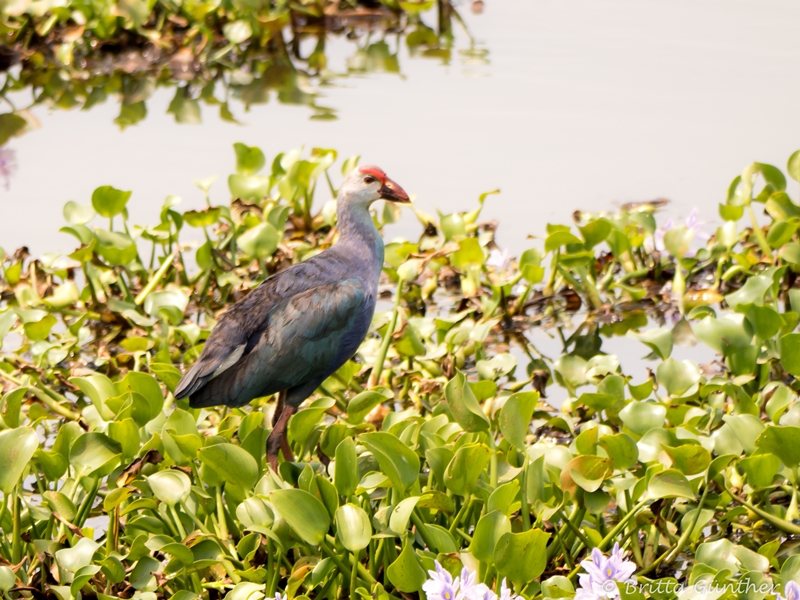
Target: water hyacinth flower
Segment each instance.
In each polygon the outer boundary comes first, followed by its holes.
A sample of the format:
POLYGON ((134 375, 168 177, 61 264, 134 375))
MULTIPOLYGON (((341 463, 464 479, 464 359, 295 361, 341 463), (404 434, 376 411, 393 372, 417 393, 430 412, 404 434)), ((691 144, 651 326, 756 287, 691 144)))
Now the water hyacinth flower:
POLYGON ((10 190, 10 182, 11 176, 15 173, 17 168, 16 155, 15 151, 12 149, 4 148, 0 148, 0 179, 2 179, 6 190, 10 190))
POLYGON ((436 571, 428 571, 430 578, 422 586, 428 600, 456 600, 459 583, 459 578, 453 579, 449 572, 444 569, 437 560, 435 564, 436 571))
POLYGON ((430 578, 422 586, 428 600, 524 600, 521 596, 514 595, 508 587, 504 578, 501 585, 501 593, 499 597, 485 584, 477 581, 477 575, 464 567, 458 577, 454 578, 436 561, 436 571, 428 571, 430 578))
POLYGON ((579 577, 580 588, 576 591, 575 600, 598 600, 618 598, 619 592, 617 582, 628 582, 636 569, 636 564, 624 558, 618 543, 616 543, 610 556, 606 557, 598 548, 593 549, 590 559, 582 561, 581 565, 586 572, 579 577))
POLYGON ((777 600, 800 600, 800 584, 794 581, 790 581, 784 584, 784 595, 776 594, 777 600))
POLYGON ((505 271, 510 264, 512 258, 507 248, 502 251, 496 248, 490 251, 488 259, 486 261, 486 265, 494 267, 499 271, 505 271))
POLYGON ((279 591, 276 591, 275 595, 274 600, 288 600, 287 594, 285 594, 281 595, 279 591))

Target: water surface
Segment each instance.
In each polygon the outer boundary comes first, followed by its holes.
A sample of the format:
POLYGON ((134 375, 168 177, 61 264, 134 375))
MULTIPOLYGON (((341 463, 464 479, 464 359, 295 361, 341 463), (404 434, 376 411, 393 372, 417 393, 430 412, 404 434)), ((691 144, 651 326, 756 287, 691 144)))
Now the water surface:
MULTIPOLYGON (((391 52, 397 52, 400 73, 378 73, 340 78, 319 89, 318 104, 335 109, 337 120, 316 120, 308 107, 269 102, 246 111, 234 102, 230 108, 242 125, 225 122, 213 111, 203 109, 201 125, 179 125, 167 110, 175 90, 158 90, 148 102, 148 118, 122 132, 113 122, 120 109, 114 98, 88 111, 33 108, 42 128, 8 142, 18 163, 7 190, 0 188, 0 245, 8 251, 26 243, 34 253, 73 250, 73 238, 55 233, 62 223, 61 206, 69 199, 88 204, 93 188, 104 184, 134 190, 129 209, 134 222, 154 222, 165 195, 178 194, 186 208, 202 206, 203 198, 191 181, 214 174, 221 175, 210 196, 217 204, 230 200, 224 179, 233 169, 232 143, 239 141, 259 146, 269 155, 303 145, 338 148, 340 155, 361 154, 364 160, 380 165, 416 197, 422 210, 448 212, 472 208, 480 192, 500 187, 502 194, 487 201, 485 216, 500 221, 499 241, 517 253, 533 243, 525 236, 543 233, 546 221, 568 221, 573 210, 607 211, 624 202, 664 197, 671 199, 670 214, 684 218, 695 205, 705 221, 714 220, 728 183, 751 160, 784 165, 786 157, 800 146, 797 103, 800 93, 796 69, 800 61, 800 3, 787 0, 692 2, 688 1, 486 0, 483 15, 473 15, 466 3, 457 4, 475 43, 458 26, 451 60, 411 55, 406 44, 388 36, 391 52), (486 56, 459 52, 473 47, 487 50, 486 56)), ((329 41, 326 50, 331 72, 345 74, 359 42, 339 38, 329 41)), ((388 233, 416 237, 420 229, 410 215, 388 233)))

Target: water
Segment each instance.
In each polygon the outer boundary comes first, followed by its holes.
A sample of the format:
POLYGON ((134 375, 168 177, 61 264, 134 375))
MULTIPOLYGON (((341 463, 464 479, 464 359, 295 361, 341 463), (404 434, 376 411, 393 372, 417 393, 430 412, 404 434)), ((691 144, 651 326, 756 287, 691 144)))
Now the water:
MULTIPOLYGON (((88 111, 32 109, 42 128, 8 142, 19 164, 6 190, 0 189, 0 245, 8 251, 26 243, 34 253, 73 250, 74 239, 56 232, 63 222, 60 208, 68 199, 88 203, 92 190, 103 183, 134 191, 129 210, 134 222, 154 222, 165 195, 180 194, 185 208, 202 206, 202 195, 190 182, 216 173, 221 178, 212 189, 212 202, 223 203, 230 199, 224 180, 233 167, 232 142, 260 145, 268 155, 303 145, 337 148, 343 156, 357 153, 380 166, 416 197, 420 209, 430 212, 471 209, 480 192, 500 187, 502 193, 488 201, 484 216, 500 221, 499 241, 516 253, 533 244, 528 234, 543 234, 546 221, 568 221, 573 210, 610 210, 620 203, 664 197, 671 199, 670 214, 682 218, 697 206, 703 220, 714 221, 729 181, 754 159, 783 167, 789 154, 800 146, 797 133, 800 80, 795 75, 800 58, 800 3, 787 0, 752 2, 627 1, 487 0, 484 14, 472 15, 465 3, 457 5, 478 47, 489 51, 485 59, 457 52, 470 48, 470 39, 458 27, 452 60, 411 56, 404 42, 398 47, 401 75, 388 73, 338 78, 322 89, 318 104, 335 109, 338 120, 312 120, 310 108, 269 102, 245 112, 239 103, 230 107, 243 126, 222 121, 214 111, 203 109, 203 125, 180 125, 166 112, 175 89, 158 90, 149 101, 147 119, 121 132, 113 122, 120 108, 114 98, 88 111)), ((338 37, 327 42, 330 70, 343 74, 355 43, 338 37)), ((416 237, 420 229, 411 215, 387 233, 416 237)))

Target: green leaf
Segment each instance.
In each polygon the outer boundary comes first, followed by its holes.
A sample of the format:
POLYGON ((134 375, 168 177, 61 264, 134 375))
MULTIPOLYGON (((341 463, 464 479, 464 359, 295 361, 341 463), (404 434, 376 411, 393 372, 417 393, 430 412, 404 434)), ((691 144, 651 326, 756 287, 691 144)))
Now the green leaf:
POLYGON ((330 527, 330 518, 327 510, 320 500, 308 492, 298 489, 279 489, 270 493, 269 497, 271 502, 276 509, 303 541, 314 546, 319 546, 330 527))
POLYGON ((361 423, 366 416, 375 406, 393 398, 394 395, 392 391, 382 386, 378 386, 369 390, 366 390, 358 394, 349 401, 347 409, 348 421, 355 424, 361 423))
POLYGON ((374 432, 361 435, 358 440, 367 447, 378 462, 381 470, 390 480, 394 488, 402 493, 412 486, 417 481, 420 468, 419 456, 396 437, 386 432, 374 432))
POLYGON ((86 476, 98 478, 110 474, 118 465, 121 459, 122 448, 118 443, 104 434, 97 432, 87 432, 78 437, 69 449, 69 462, 81 477, 86 476))
POLYGON ((743 287, 736 291, 725 296, 725 301, 735 310, 739 305, 754 304, 760 306, 764 304, 766 294, 774 284, 772 277, 760 275, 748 278, 743 287))
POLYGON ((343 546, 352 553, 366 548, 369 544, 372 534, 372 528, 369 516, 361 507, 351 504, 345 504, 337 509, 335 516, 335 520, 337 531, 337 535, 343 546))
POLYGON ((567 463, 561 473, 561 488, 574 495, 577 490, 576 485, 588 492, 598 491, 604 480, 611 476, 613 469, 612 460, 593 455, 578 455, 567 463))
POLYGON ((624 471, 634 465, 638 459, 638 447, 633 439, 627 434, 622 433, 611 435, 604 435, 599 438, 599 443, 605 450, 608 456, 612 461, 616 470, 624 471))
POLYGON ((187 475, 181 471, 173 469, 157 472, 146 478, 153 493, 156 498, 170 506, 174 507, 182 501, 186 501, 191 491, 191 481, 187 475))
POLYGON ((671 457, 674 467, 686 475, 694 475, 704 472, 710 464, 711 458, 710 452, 698 444, 686 444, 676 447, 664 447, 663 450, 671 457))
POLYGON ((673 338, 671 330, 664 328, 653 328, 640 333, 629 331, 628 336, 638 340, 650 348, 657 356, 663 360, 669 358, 673 348, 673 338))
POLYGON ((797 181, 800 181, 800 150, 793 153, 789 158, 787 164, 787 171, 790 176, 797 181))
POLYGON ((220 443, 201 448, 198 452, 198 457, 202 463, 213 471, 226 482, 240 486, 246 489, 253 489, 258 479, 258 465, 255 459, 244 448, 228 443, 220 443))
POLYGON ((637 435, 644 435, 649 430, 661 427, 664 425, 667 410, 663 405, 652 402, 634 401, 628 404, 619 414, 620 418, 627 427, 637 435))
POLYGON ((599 218, 591 221, 585 225, 578 227, 584 239, 586 248, 592 248, 598 244, 606 240, 610 233, 613 227, 611 223, 606 218, 599 218))
POLYGON ((679 471, 675 469, 668 469, 652 476, 648 484, 648 493, 654 498, 681 498, 694 499, 695 495, 690 484, 684 475, 679 471))
POLYGON ((547 561, 546 545, 550 535, 538 529, 533 529, 522 533, 505 533, 498 541, 494 555, 494 561, 499 574, 511 580, 517 589, 523 589, 525 585, 539 577, 544 571, 547 561))
POLYGON ((68 201, 63 208, 63 214, 66 221, 72 225, 83 225, 92 220, 97 215, 91 206, 82 205, 72 201, 68 201))
POLYGON ((353 494, 360 480, 358 468, 358 460, 354 440, 350 437, 346 437, 336 446, 334 468, 334 484, 339 494, 347 497, 353 494))
POLYGON ((445 385, 445 396, 449 407, 457 422, 467 431, 485 431, 489 429, 490 423, 488 417, 484 414, 473 393, 462 371, 457 371, 456 375, 445 385))
POLYGON ((213 208, 207 208, 201 211, 192 210, 184 212, 183 215, 185 222, 192 227, 202 228, 211 226, 219 220, 221 212, 220 208, 215 207, 213 208))
POLYGON ((270 187, 270 179, 266 176, 231 174, 228 179, 228 183, 231 193, 234 198, 240 198, 244 200, 259 201, 268 196, 270 187))
POLYGON ((488 564, 494 564, 494 555, 497 544, 503 535, 511 532, 511 523, 509 519, 503 512, 496 510, 485 515, 479 520, 474 532, 472 541, 469 547, 469 551, 479 560, 488 564))
POLYGON ((261 259, 271 256, 276 251, 281 238, 280 233, 275 229, 273 225, 267 222, 263 222, 244 232, 238 239, 238 244, 242 251, 248 256, 261 259))
POLYGON ((781 469, 782 462, 775 454, 759 454, 743 458, 738 462, 747 479, 747 483, 755 489, 771 486, 775 477, 781 469))
POLYGON ((13 113, 6 113, 4 114, 0 114, 0 146, 4 145, 8 142, 10 138, 15 136, 22 132, 27 125, 27 121, 22 117, 13 113))
POLYGON ((657 366, 656 375, 659 383, 664 386, 668 393, 672 396, 679 397, 691 391, 700 382, 700 373, 698 367, 688 360, 679 362, 669 357, 657 366))
POLYGON ((514 394, 507 399, 500 412, 498 423, 503 437, 516 448, 521 451, 525 450, 525 439, 528 433, 530 421, 539 399, 539 392, 521 392, 514 394))
POLYGON ((390 581, 400 592, 411 593, 421 590, 423 584, 427 579, 427 575, 409 541, 405 542, 403 549, 398 557, 387 569, 387 575, 390 581))
POLYGON ((785 370, 796 377, 800 377, 800 334, 796 333, 791 333, 780 337, 780 347, 781 351, 780 360, 785 370))
POLYGON ((565 245, 577 244, 583 246, 585 242, 576 236, 568 231, 556 231, 547 236, 545 243, 545 253, 551 252, 565 245))
POLYGON ((800 466, 800 427, 790 426, 769 426, 764 429, 756 440, 755 445, 762 450, 775 455, 789 468, 794 469, 800 466))
POLYGON ((678 226, 668 229, 664 234, 664 245, 669 254, 676 258, 682 259, 689 250, 691 242, 694 236, 694 230, 684 226, 678 226))
POLYGON ((444 482, 447 488, 457 494, 465 496, 471 493, 475 487, 478 479, 485 469, 491 459, 492 451, 486 444, 476 443, 465 445, 458 449, 447 467, 444 476, 444 482))
POLYGON ((252 146, 248 146, 242 143, 236 142, 234 146, 236 157, 236 169, 238 173, 246 175, 254 175, 263 169, 266 163, 265 157, 263 153, 258 147, 252 146))
POLYGON ((99 187, 93 192, 91 201, 95 211, 102 217, 111 218, 123 212, 131 195, 132 192, 119 190, 109 185, 99 187))
POLYGON ((3 466, 0 470, 0 490, 7 499, 23 475, 39 445, 39 441, 35 432, 28 427, 16 427, 18 428, 0 431, 0 462, 3 466))

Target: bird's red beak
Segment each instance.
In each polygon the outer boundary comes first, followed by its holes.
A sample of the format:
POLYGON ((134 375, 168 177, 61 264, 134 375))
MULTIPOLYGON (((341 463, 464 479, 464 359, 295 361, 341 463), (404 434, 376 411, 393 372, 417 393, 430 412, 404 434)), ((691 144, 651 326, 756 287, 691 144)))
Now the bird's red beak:
POLYGON ((408 194, 396 183, 389 178, 385 178, 382 186, 380 189, 381 198, 387 200, 399 203, 411 203, 408 194))

